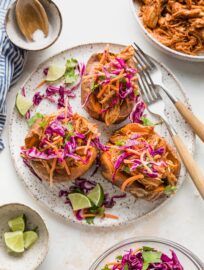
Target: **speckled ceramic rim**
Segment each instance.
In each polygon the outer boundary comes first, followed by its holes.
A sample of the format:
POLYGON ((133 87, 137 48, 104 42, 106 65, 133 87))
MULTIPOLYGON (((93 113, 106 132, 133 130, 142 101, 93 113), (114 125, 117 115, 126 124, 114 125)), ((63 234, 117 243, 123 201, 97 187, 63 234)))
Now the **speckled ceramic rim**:
MULTIPOLYGON (((125 226, 128 224, 130 224, 138 222, 146 217, 150 217, 154 214, 159 210, 160 210, 162 206, 166 205, 167 201, 168 203, 176 194, 173 195, 169 197, 163 202, 155 209, 144 215, 135 219, 130 220, 125 222, 118 222, 117 224, 111 225, 95 225, 89 224, 83 223, 85 224, 80 224, 76 221, 68 219, 65 217, 56 212, 49 208, 46 204, 41 201, 36 199, 36 198, 32 193, 23 180, 23 176, 17 167, 14 156, 11 153, 11 155, 13 162, 16 171, 23 183, 32 195, 35 200, 39 201, 39 203, 45 207, 51 211, 49 212, 51 212, 60 217, 67 222, 70 222, 76 225, 81 226, 85 226, 91 228, 96 228, 96 227, 100 228, 109 229, 113 228, 117 226, 125 226)), ((71 50, 75 48, 80 48, 86 46, 99 45, 103 45, 105 48, 105 45, 109 44, 111 46, 122 46, 124 47, 128 45, 126 44, 120 44, 109 42, 99 42, 97 43, 93 43, 83 44, 76 46, 71 47, 56 54, 50 57, 44 61, 27 77, 22 85, 22 88, 25 84, 34 73, 49 60, 69 50, 71 50)), ((160 63, 154 59, 156 63, 157 63, 163 67, 174 79, 177 83, 180 89, 181 93, 182 93, 189 108, 191 109, 191 107, 184 91, 180 83, 172 72, 164 65, 160 63)), ((12 112, 9 123, 9 146, 11 146, 11 130, 13 114, 12 112)), ((192 154, 194 153, 195 149, 195 133, 193 138, 192 145, 192 154)), ((185 181, 185 180, 181 183, 180 188, 185 181)), ((15 106, 14 104, 14 108, 15 110, 15 106)))
POLYGON ((164 52, 168 53, 167 54, 172 56, 172 55, 178 59, 195 62, 204 62, 204 56, 197 56, 199 55, 192 56, 172 49, 166 46, 161 43, 150 34, 145 28, 142 22, 137 14, 133 2, 136 0, 129 0, 130 5, 134 16, 137 22, 144 33, 150 40, 155 46, 156 44, 158 48, 164 52))
MULTIPOLYGON (((43 219, 36 210, 32 209, 31 207, 21 203, 17 203, 13 202, 15 203, 11 203, 0 205, 0 209, 3 208, 5 208, 11 206, 21 206, 28 209, 32 212, 36 214, 41 221, 44 227, 46 233, 46 237, 47 241, 46 240, 46 245, 45 249, 46 251, 44 255, 41 260, 35 268, 31 269, 28 270, 35 270, 42 264, 46 257, 48 252, 49 246, 49 233, 46 225, 44 220, 43 219)), ((0 270, 4 270, 5 269, 1 269, 0 267, 0 270)))
POLYGON ((100 264, 103 259, 104 259, 109 255, 118 249, 128 244, 133 244, 143 242, 152 242, 157 243, 166 244, 172 247, 173 248, 175 248, 188 257, 196 266, 198 270, 202 270, 204 269, 204 265, 199 258, 186 248, 177 243, 171 241, 166 239, 154 237, 148 237, 143 236, 145 237, 138 237, 130 238, 126 240, 120 242, 112 247, 106 251, 100 256, 98 258, 92 265, 89 269, 90 270, 97 270, 98 265, 100 264))
POLYGON ((16 1, 11 5, 6 14, 5 20, 4 24, 5 22, 5 27, 7 35, 12 43, 18 47, 25 50, 30 51, 41 51, 48 48, 54 44, 58 39, 62 31, 63 23, 63 21, 61 13, 57 5, 51 0, 47 0, 50 4, 54 5, 58 13, 60 22, 60 28, 58 33, 55 39, 48 45, 40 49, 31 49, 25 48, 16 43, 12 39, 9 35, 7 30, 7 26, 8 16, 11 9, 16 5, 16 1))

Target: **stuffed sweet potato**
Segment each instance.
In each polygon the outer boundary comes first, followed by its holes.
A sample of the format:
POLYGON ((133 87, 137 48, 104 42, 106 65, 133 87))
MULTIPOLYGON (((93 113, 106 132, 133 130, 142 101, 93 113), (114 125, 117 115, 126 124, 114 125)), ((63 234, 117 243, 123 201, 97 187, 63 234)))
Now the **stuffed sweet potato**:
POLYGON ((38 114, 38 118, 32 126, 25 139, 25 146, 22 147, 21 155, 25 161, 27 165, 31 167, 40 179, 51 182, 59 182, 73 180, 84 174, 92 165, 97 155, 97 149, 93 141, 98 138, 99 134, 95 125, 89 122, 83 117, 76 113, 72 114, 65 109, 61 109, 56 113, 51 115, 45 116, 38 114))
POLYGON ((94 54, 90 58, 87 63, 84 76, 82 77, 81 96, 82 105, 91 116, 96 119, 105 122, 108 126, 115 123, 119 123, 126 119, 132 111, 135 101, 136 96, 138 95, 137 74, 135 67, 135 63, 133 60, 134 50, 132 46, 129 46, 118 54, 110 53, 107 47, 103 53, 94 54))
POLYGON ((154 128, 140 125, 141 124, 131 123, 118 130, 111 136, 107 145, 108 149, 101 154, 101 161, 102 173, 105 178, 121 188, 122 191, 126 191, 138 198, 144 198, 152 200, 158 198, 164 194, 173 191, 177 183, 177 179, 180 169, 180 162, 175 152, 167 142, 156 133, 154 132, 154 128))

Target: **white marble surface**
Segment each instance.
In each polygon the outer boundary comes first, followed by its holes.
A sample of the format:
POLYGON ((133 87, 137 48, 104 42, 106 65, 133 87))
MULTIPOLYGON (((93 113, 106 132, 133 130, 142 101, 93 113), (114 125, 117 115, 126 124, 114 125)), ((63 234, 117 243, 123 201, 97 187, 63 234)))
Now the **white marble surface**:
MULTIPOLYGON (((8 123, 12 109, 14 105, 16 93, 25 79, 36 67, 41 62, 49 56, 74 45, 83 43, 104 41, 128 44, 135 41, 147 52, 167 65, 176 75, 181 82, 189 98, 195 113, 204 123, 204 82, 203 78, 204 70, 204 64, 189 63, 178 60, 161 53, 154 48, 145 39, 139 29, 133 17, 127 0, 105 0, 101 1, 97 0, 55 0, 59 7, 62 13, 64 24, 63 30, 60 38, 55 45, 44 51, 36 53, 30 53, 24 73, 21 79, 15 87, 10 93, 7 99, 8 113, 7 126, 4 131, 3 136, 7 148, 0 155, 0 204, 11 202, 19 202, 24 203, 36 209, 46 221, 50 234, 50 247, 48 255, 46 259, 39 269, 42 270, 54 270, 58 269, 77 270, 75 269, 87 270, 96 257, 108 248, 119 241, 134 236, 157 236, 166 238, 176 241, 190 249, 204 261, 204 204, 194 187, 190 179, 187 179, 183 186, 177 194, 174 199, 153 216, 143 219, 141 222, 117 229, 101 231, 82 227, 75 226, 66 223, 57 217, 53 215, 41 205, 39 205, 27 191, 18 178, 11 161, 8 144, 8 123)), ((197 140, 195 158, 199 165, 203 168, 204 146, 201 141, 197 140)))

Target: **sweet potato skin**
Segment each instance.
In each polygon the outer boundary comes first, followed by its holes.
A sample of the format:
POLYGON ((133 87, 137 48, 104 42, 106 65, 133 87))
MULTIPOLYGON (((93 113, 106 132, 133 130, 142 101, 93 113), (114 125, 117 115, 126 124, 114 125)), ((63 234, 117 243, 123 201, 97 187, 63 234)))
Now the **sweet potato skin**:
MULTIPOLYGON (((87 111, 89 115, 95 119, 99 120, 103 122, 104 122, 105 115, 104 113, 100 114, 101 108, 100 104, 97 103, 95 98, 94 95, 91 95, 87 103, 85 104, 88 95, 91 93, 91 87, 92 79, 86 79, 82 78, 81 91, 81 104, 84 105, 85 110, 87 111)), ((123 121, 128 117, 132 110, 134 105, 134 100, 133 100, 128 97, 127 97, 125 102, 120 106, 120 111, 119 115, 117 119, 114 123, 115 124, 119 123, 123 121)), ((95 64, 99 63, 100 55, 102 54, 93 54, 89 59, 86 66, 85 72, 84 76, 91 74, 94 68, 95 64)), ((127 63, 129 67, 136 69, 135 68, 135 64, 134 62, 131 58, 127 63)))
MULTIPOLYGON (((87 164, 82 164, 84 163, 80 162, 80 165, 76 167, 70 167, 70 175, 68 176, 64 168, 59 168, 54 171, 53 178, 53 182, 56 183, 74 180, 81 176, 89 170, 93 164, 97 156, 97 152, 96 148, 92 147, 91 149, 90 147, 91 154, 90 158, 87 164)), ((29 164, 37 175, 40 176, 38 177, 44 181, 50 182, 48 181, 50 181, 48 172, 47 171, 40 161, 36 160, 31 160, 29 163, 29 164)))

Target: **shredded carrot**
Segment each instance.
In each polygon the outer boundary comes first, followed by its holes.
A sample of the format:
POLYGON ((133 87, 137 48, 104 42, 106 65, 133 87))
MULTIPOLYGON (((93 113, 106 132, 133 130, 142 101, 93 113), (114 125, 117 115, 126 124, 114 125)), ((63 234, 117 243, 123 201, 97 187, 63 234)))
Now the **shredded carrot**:
POLYGON ((163 192, 164 191, 164 187, 163 186, 159 186, 159 187, 154 190, 154 191, 160 193, 158 192, 163 192))
POLYGON ((111 263, 107 263, 106 265, 110 266, 114 265, 112 266, 118 265, 122 264, 120 263, 122 262, 109 262, 111 263))
POLYGON ((53 182, 53 174, 56 167, 57 159, 56 157, 54 160, 53 158, 52 166, 50 172, 50 186, 52 186, 53 182))
POLYGON ((68 177, 71 173, 69 168, 65 160, 64 159, 62 163, 68 175, 68 177))
POLYGON ((36 87, 35 89, 38 89, 39 88, 46 83, 46 80, 42 80, 36 87))
POLYGON ((121 187, 121 191, 123 191, 124 192, 126 187, 130 184, 134 183, 132 182, 139 180, 137 179, 141 179, 145 177, 141 174, 138 175, 132 176, 124 181, 121 187))
POLYGON ((108 87, 108 85, 104 85, 100 91, 97 96, 97 98, 101 98, 102 96, 105 92, 108 87))
POLYGON ((84 151, 85 156, 86 155, 90 145, 92 137, 90 136, 88 139, 86 147, 84 151))
POLYGON ((119 217, 115 215, 106 213, 103 215, 103 217, 108 218, 115 219, 119 219, 119 217))
POLYGON ((84 218, 92 217, 96 217, 98 215, 94 214, 82 214, 81 216, 84 218))

